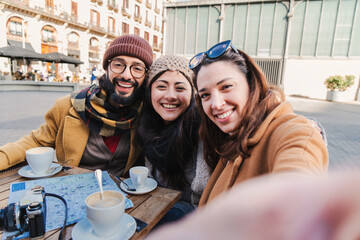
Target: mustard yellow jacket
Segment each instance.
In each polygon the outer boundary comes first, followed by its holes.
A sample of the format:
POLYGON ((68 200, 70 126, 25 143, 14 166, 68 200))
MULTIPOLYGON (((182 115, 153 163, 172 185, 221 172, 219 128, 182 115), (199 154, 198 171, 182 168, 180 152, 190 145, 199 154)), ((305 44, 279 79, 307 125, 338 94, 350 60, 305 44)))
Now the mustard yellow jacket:
POLYGON ((228 161, 224 159, 220 159, 205 188, 200 201, 199 206, 203 205, 215 198, 222 193, 230 189, 233 185, 238 184, 248 179, 265 174, 274 173, 287 172, 304 174, 326 174, 328 166, 328 151, 320 133, 302 116, 294 114, 289 103, 282 103, 272 111, 249 141, 248 146, 252 148, 250 153, 250 157, 243 160, 241 156, 233 161, 228 161))
MULTIPOLYGON (((23 137, 13 143, 9 143, 1 147, 0 148, 0 170, 6 169, 25 160, 25 151, 31 148, 43 146, 55 148, 58 161, 63 162, 69 159, 71 159, 67 164, 71 166, 78 166, 82 157, 89 135, 89 129, 72 106, 70 95, 68 95, 57 100, 53 107, 45 114, 45 123, 41 125, 39 129, 31 131, 30 134, 23 137)), ((131 145, 128 160, 124 172, 125 174, 135 162, 141 150, 132 144, 131 145)), ((134 126, 131 130, 131 144, 133 140, 135 131, 134 126)))

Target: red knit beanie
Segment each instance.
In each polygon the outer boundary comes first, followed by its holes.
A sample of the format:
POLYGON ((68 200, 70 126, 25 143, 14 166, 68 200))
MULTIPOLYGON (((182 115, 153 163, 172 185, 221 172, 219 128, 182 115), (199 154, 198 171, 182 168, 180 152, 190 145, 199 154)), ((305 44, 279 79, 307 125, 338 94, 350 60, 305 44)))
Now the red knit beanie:
POLYGON ((108 60, 121 55, 135 57, 141 60, 145 63, 146 67, 149 68, 153 61, 153 52, 151 47, 148 42, 144 39, 136 35, 124 35, 119 37, 112 41, 109 47, 106 51, 103 58, 103 66, 104 70, 107 70, 108 64, 108 60))

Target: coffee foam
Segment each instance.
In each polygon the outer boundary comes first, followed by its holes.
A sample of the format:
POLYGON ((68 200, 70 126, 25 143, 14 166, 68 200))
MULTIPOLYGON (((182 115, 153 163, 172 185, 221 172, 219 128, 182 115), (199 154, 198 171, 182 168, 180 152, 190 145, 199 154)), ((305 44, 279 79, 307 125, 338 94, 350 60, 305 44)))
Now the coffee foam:
POLYGON ((88 205, 95 208, 107 208, 115 206, 121 203, 124 199, 123 195, 121 193, 117 194, 112 192, 106 191, 104 193, 104 199, 101 199, 100 194, 100 193, 95 194, 89 197, 87 201, 88 205))
POLYGON ((95 201, 90 203, 89 202, 90 206, 97 208, 105 208, 112 207, 122 202, 121 201, 121 200, 117 198, 113 198, 105 197, 104 199, 100 199, 94 200, 95 201))
POLYGON ((138 174, 144 173, 147 172, 143 169, 135 169, 133 170, 132 171, 132 172, 138 174))
POLYGON ((40 147, 38 148, 34 148, 27 150, 27 153, 30 154, 40 154, 45 153, 51 151, 51 149, 49 148, 44 148, 40 147))

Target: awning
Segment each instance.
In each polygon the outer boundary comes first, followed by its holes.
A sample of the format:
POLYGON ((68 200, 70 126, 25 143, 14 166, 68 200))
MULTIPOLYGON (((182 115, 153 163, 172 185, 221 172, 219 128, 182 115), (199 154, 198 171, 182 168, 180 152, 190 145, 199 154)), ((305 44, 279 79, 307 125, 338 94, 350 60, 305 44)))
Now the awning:
POLYGON ((42 54, 37 53, 34 51, 29 50, 21 47, 13 46, 8 46, 0 48, 0 57, 14 58, 18 58, 22 59, 23 58, 27 59, 42 60, 43 58, 42 54))
POLYGON ((43 58, 43 61, 59 63, 67 63, 79 65, 77 64, 83 64, 83 62, 77 59, 63 54, 58 52, 52 52, 54 53, 50 53, 42 54, 43 58))
POLYGON ((8 42, 9 46, 4 47, 0 48, 0 57, 16 58, 20 58, 31 59, 49 62, 62 63, 66 63, 78 65, 79 64, 83 64, 83 62, 77 59, 58 52, 55 52, 43 54, 36 53, 32 47, 30 43, 27 43, 26 48, 22 48, 22 42, 13 40, 8 40, 8 42))
POLYGON ((4 47, 0 48, 0 57, 15 58, 20 59, 41 60, 43 59, 43 56, 39 53, 35 53, 34 49, 30 43, 25 43, 25 48, 23 48, 23 44, 21 41, 11 40, 7 40, 7 41, 9 45, 4 47))
MULTIPOLYGON (((9 46, 14 46, 18 47, 23 48, 23 43, 21 41, 11 40, 7 40, 9 46)), ((35 52, 34 48, 32 47, 31 43, 27 42, 25 42, 25 49, 30 50, 35 52)))

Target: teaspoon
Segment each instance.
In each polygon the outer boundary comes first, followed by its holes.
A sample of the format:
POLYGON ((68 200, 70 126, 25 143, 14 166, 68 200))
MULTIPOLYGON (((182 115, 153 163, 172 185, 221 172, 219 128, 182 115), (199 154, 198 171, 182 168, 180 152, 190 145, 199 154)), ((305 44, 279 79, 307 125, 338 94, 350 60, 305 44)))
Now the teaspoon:
POLYGON ((100 169, 96 169, 98 170, 95 170, 95 174, 100 190, 100 197, 102 201, 104 198, 103 193, 102 178, 102 171, 100 169))

